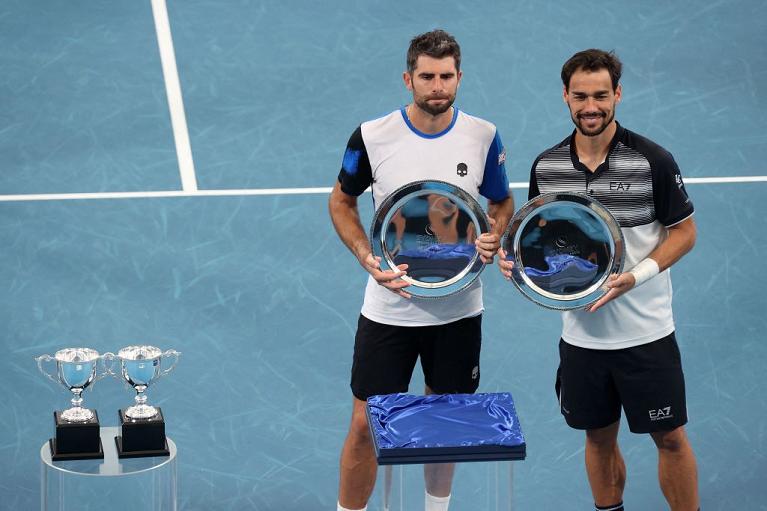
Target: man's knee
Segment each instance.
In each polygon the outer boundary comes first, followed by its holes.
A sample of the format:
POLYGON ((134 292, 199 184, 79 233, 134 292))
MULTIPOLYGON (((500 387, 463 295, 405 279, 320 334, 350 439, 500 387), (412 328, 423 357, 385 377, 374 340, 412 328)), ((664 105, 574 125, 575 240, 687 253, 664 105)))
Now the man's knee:
POLYGON ((350 440, 356 443, 370 443, 371 441, 370 431, 366 414, 362 413, 354 413, 352 417, 349 433, 350 440))
POLYGON ((650 433, 658 449, 669 452, 674 453, 680 452, 688 447, 688 441, 683 426, 670 431, 658 432, 650 433))
POLYGON ((619 423, 616 422, 604 428, 586 430, 586 438, 591 447, 596 448, 601 450, 606 449, 613 449, 617 446, 618 430, 619 423))

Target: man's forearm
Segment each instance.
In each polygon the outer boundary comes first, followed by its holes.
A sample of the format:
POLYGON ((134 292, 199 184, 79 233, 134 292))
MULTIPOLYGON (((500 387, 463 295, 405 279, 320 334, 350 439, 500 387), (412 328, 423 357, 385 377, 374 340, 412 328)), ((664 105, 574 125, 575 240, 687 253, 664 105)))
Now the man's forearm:
POLYGON ((653 259, 658 265, 660 271, 663 271, 674 264, 693 248, 696 240, 696 227, 693 218, 691 217, 668 229, 668 236, 648 257, 653 259))
POLYGON ((334 190, 329 201, 329 212, 335 229, 340 239, 360 262, 364 261, 365 257, 370 253, 370 244, 360 220, 359 212, 355 201, 340 196, 340 190, 334 190))
POLYGON ((514 203, 513 196, 510 194, 507 198, 500 202, 489 201, 488 206, 488 216, 492 218, 495 222, 491 232, 498 235, 499 237, 503 235, 514 212, 514 203))

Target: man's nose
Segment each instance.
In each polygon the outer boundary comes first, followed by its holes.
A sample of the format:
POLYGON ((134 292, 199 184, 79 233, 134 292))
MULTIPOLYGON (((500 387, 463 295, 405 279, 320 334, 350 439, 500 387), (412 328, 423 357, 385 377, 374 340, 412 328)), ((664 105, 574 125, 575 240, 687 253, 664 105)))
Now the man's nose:
POLYGON ((592 111, 593 110, 598 110, 596 100, 592 97, 590 96, 585 99, 585 103, 584 108, 586 110, 592 111))

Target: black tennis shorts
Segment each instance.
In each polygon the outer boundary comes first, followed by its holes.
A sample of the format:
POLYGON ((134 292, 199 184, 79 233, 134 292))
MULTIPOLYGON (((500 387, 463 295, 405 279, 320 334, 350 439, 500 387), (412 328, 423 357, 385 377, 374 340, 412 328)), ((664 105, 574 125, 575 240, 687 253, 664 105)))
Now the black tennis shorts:
POLYGON ((356 334, 351 379, 352 392, 357 399, 364 400, 373 395, 407 392, 414 367, 419 355, 426 383, 435 393, 474 393, 478 386, 480 377, 481 315, 463 319, 444 325, 409 327, 380 324, 360 315, 356 334))
POLYGON ((608 426, 620 419, 622 406, 630 429, 633 433, 646 433, 672 430, 687 423, 685 386, 680 354, 674 332, 662 339, 634 347, 617 350, 596 350, 577 347, 560 340, 559 346, 560 360, 555 387, 560 403, 560 410, 568 425, 576 429, 596 429, 608 426))

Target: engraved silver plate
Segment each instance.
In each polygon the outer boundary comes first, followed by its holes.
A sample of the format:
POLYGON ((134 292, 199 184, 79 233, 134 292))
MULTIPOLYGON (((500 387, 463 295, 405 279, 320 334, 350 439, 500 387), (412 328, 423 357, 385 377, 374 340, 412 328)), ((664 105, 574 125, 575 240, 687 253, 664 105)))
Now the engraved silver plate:
POLYGON ((595 302, 607 292, 603 286, 611 274, 621 272, 624 260, 624 241, 619 224, 609 211, 600 203, 584 194, 567 192, 543 194, 527 202, 513 217, 502 242, 508 260, 513 260, 512 281, 525 297, 544 307, 559 310, 571 310, 585 307, 595 302))
POLYGON ((470 285, 484 268, 474 244, 476 238, 490 229, 488 218, 478 202, 467 192, 456 186, 445 182, 428 180, 411 183, 401 187, 384 200, 374 216, 370 236, 373 254, 381 258, 381 270, 397 270, 397 265, 408 264, 407 274, 401 278, 411 285, 403 289, 414 297, 437 298, 460 292, 470 285))

